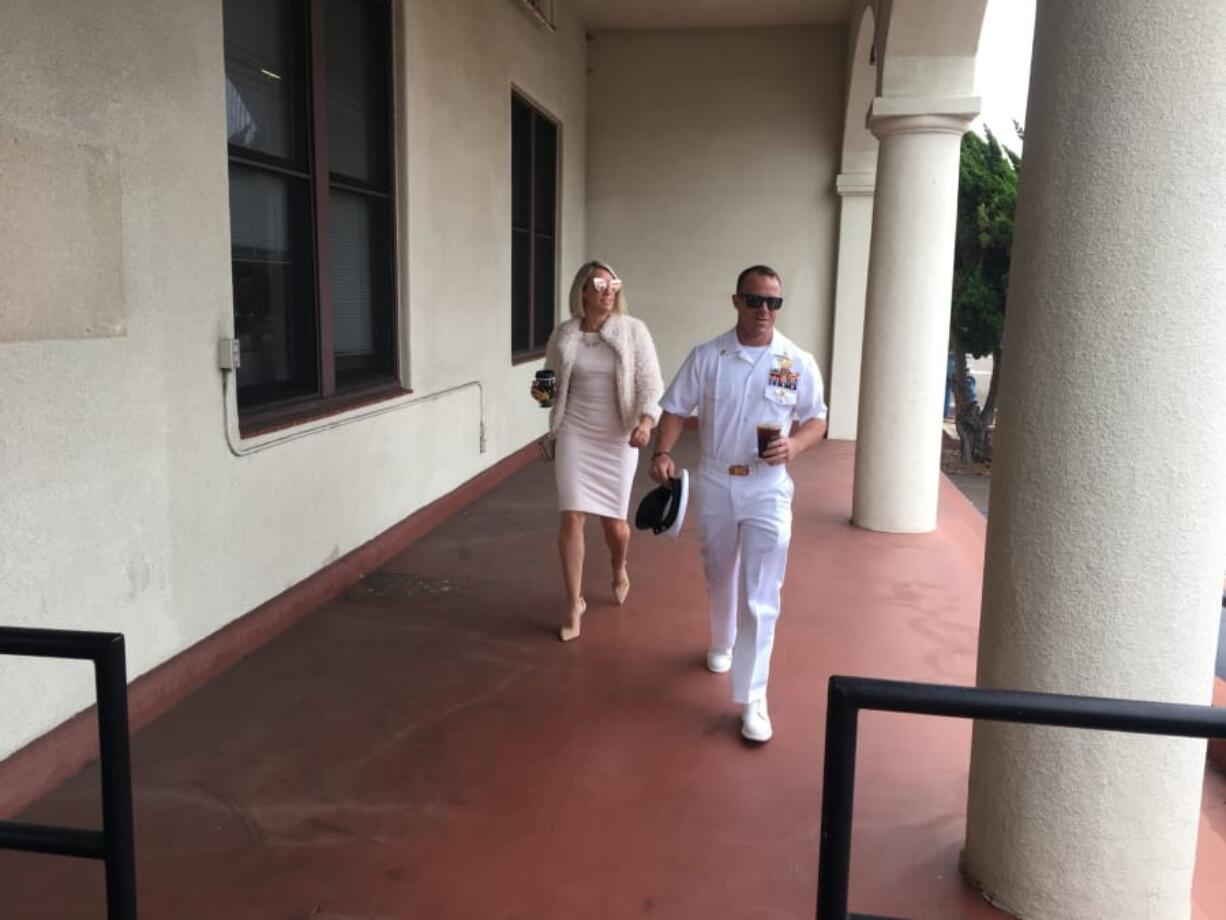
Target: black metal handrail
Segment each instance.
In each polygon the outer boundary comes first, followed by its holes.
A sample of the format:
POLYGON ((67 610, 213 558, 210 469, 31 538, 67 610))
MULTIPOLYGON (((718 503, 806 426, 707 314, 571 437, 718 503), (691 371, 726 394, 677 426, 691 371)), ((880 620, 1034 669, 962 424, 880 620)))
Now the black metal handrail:
POLYGON ((97 703, 102 795, 102 831, 0 821, 0 849, 16 850, 99 859, 105 863, 108 920, 133 920, 137 919, 133 819, 124 638, 123 634, 11 627, 0 627, 0 655, 87 660, 93 661, 97 703))
POLYGON ((834 676, 829 681, 822 805, 817 920, 899 920, 847 912, 858 717, 861 710, 882 711, 1192 738, 1226 738, 1226 709, 1217 707, 928 684, 834 676))

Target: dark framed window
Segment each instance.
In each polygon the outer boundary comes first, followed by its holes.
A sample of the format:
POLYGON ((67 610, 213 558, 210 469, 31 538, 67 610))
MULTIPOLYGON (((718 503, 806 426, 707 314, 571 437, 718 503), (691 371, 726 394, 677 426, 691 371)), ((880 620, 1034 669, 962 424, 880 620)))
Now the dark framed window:
POLYGON ((557 222, 558 127, 555 122, 517 93, 512 93, 512 355, 513 359, 525 360, 541 355, 555 324, 557 294, 557 222))
POLYGON ((391 13, 388 0, 224 0, 225 74, 235 331, 242 352, 236 391, 243 427, 260 426, 346 406, 397 384, 392 136, 391 13))

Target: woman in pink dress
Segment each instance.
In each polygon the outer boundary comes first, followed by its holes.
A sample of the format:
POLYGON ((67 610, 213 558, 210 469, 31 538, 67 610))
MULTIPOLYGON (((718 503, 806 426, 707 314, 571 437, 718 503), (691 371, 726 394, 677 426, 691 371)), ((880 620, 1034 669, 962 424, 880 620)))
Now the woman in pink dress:
POLYGON ((591 260, 580 268, 570 289, 570 319, 557 327, 548 341, 545 366, 556 373, 557 391, 550 417, 550 431, 556 438, 555 468, 560 510, 559 549, 568 606, 559 634, 564 642, 580 636, 580 622, 587 606, 582 590, 585 515, 598 515, 611 556, 613 598, 618 605, 624 604, 630 585, 626 564, 630 531, 627 519, 630 490, 638 461, 638 451, 649 443, 650 433, 659 416, 658 401, 664 389, 654 344, 645 324, 627 314, 622 281, 606 263, 591 260))

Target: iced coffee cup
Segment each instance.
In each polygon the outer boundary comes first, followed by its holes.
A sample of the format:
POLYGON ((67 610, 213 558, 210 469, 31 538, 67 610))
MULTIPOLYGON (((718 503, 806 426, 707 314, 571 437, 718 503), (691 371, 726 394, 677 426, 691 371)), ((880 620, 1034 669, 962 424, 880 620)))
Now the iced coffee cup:
POLYGON ((764 457, 772 441, 782 436, 782 427, 779 422, 772 420, 765 420, 758 423, 757 428, 757 451, 759 458, 764 457))

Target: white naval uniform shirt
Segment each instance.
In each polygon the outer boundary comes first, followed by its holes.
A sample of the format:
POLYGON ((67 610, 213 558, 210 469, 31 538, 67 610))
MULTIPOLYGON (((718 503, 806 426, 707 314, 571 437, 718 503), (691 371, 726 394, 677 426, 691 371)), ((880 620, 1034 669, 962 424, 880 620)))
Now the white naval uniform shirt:
POLYGON ((815 358, 774 329, 772 341, 755 360, 738 341, 735 328, 693 349, 659 403, 663 410, 684 417, 698 410, 701 452, 705 463, 715 468, 749 464, 758 473, 785 467, 770 468, 757 457, 757 424, 762 421, 777 421, 786 437, 793 421, 803 422, 827 417, 823 386, 815 358))

